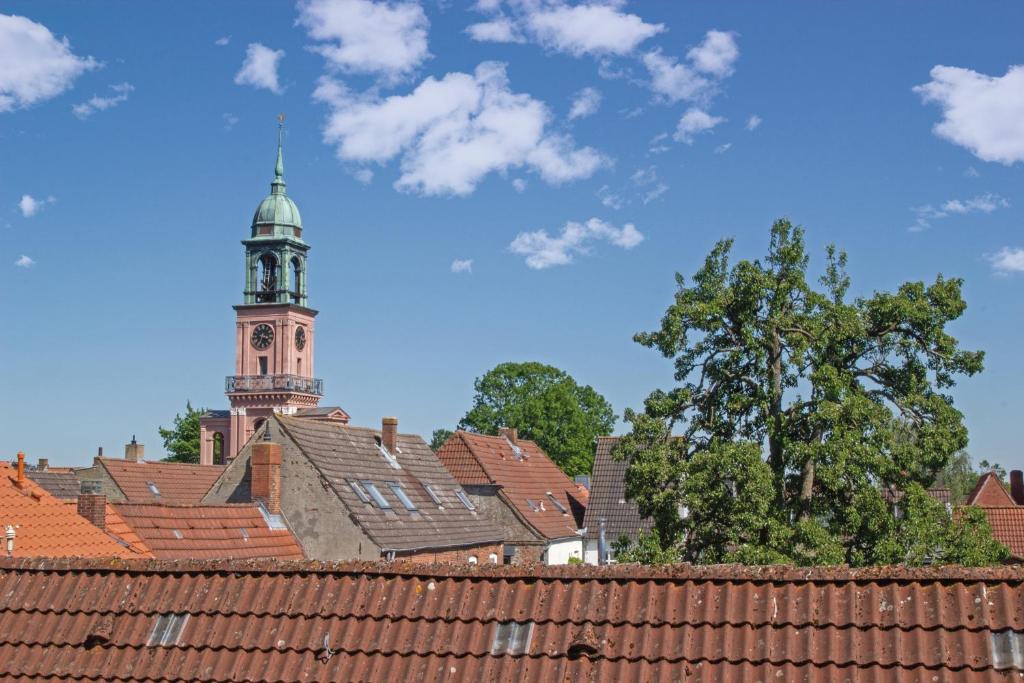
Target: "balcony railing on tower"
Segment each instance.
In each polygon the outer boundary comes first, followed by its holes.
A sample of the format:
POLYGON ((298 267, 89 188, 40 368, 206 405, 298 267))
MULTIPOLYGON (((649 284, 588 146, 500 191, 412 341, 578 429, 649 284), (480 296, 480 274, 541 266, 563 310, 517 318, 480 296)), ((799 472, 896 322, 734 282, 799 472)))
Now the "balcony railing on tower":
POLYGON ((290 374, 269 374, 267 375, 253 375, 227 376, 225 382, 225 393, 286 391, 323 396, 323 379, 311 378, 290 374))

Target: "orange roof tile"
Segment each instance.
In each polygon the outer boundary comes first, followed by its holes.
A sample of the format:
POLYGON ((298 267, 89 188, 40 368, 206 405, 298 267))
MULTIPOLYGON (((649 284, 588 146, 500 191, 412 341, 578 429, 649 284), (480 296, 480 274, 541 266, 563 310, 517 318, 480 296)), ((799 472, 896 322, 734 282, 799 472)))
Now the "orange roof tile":
POLYGON ((1024 559, 1024 506, 990 507, 982 506, 992 530, 993 537, 1008 547, 1013 558, 1020 560, 1024 559))
POLYGON ((257 506, 252 504, 182 505, 115 503, 114 507, 124 520, 125 524, 137 533, 158 559, 241 559, 258 558, 303 559, 304 554, 297 540, 287 528, 272 529, 257 506))
POLYGON ((223 471, 224 466, 157 462, 136 462, 113 458, 97 458, 124 494, 128 502, 152 502, 182 504, 199 503, 223 471), (155 486, 158 493, 154 493, 150 486, 151 482, 155 486))
POLYGON ((988 472, 980 476, 974 488, 967 498, 964 504, 986 507, 1012 506, 1014 502, 994 472, 988 472))
POLYGON ((13 557, 45 556, 54 557, 113 557, 130 558, 139 556, 136 552, 125 546, 78 514, 76 508, 50 494, 42 487, 26 478, 24 489, 16 486, 17 470, 6 463, 0 469, 0 533, 10 524, 16 529, 13 557))
POLYGON ((522 457, 517 455, 511 443, 503 436, 490 436, 460 431, 456 431, 436 454, 462 485, 489 484, 500 486, 503 496, 537 532, 549 539, 563 538, 573 536, 581 523, 588 498, 587 490, 574 482, 532 441, 518 439, 516 443, 522 457))
MULTIPOLYGON (((116 509, 108 502, 105 507, 105 515, 106 531, 120 539, 142 556, 147 557, 154 557, 147 546, 118 513, 116 509)), ((75 500, 64 500, 63 502, 77 512, 77 499, 75 500)))

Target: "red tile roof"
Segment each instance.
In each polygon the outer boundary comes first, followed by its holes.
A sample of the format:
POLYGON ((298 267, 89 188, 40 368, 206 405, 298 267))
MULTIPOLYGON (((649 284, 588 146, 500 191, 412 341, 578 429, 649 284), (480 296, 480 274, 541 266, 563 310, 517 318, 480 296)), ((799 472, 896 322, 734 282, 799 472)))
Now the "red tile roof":
POLYGON ((257 506, 253 504, 179 505, 116 503, 114 507, 127 525, 140 537, 158 559, 240 559, 257 558, 302 559, 304 555, 298 542, 287 528, 271 529, 257 506))
MULTIPOLYGON (((113 506, 108 502, 105 508, 105 531, 115 536, 133 549, 140 555, 146 557, 154 557, 144 542, 124 520, 113 506)), ((63 500, 64 503, 77 513, 77 500, 63 500)))
POLYGON ((157 462, 136 462, 114 458, 97 458, 126 497, 127 502, 156 502, 182 504, 199 503, 223 471, 224 466, 157 462), (155 494, 150 488, 149 483, 154 484, 159 494, 155 494))
POLYGON ((1024 559, 1024 506, 1014 506, 1000 507, 982 507, 992 529, 992 533, 994 538, 1009 548, 1012 557, 1019 561, 1024 559))
POLYGON ((119 542, 109 534, 95 526, 77 513, 77 508, 55 497, 37 484, 26 478, 24 489, 16 486, 17 470, 4 463, 0 469, 0 553, 6 553, 6 539, 3 532, 8 525, 14 526, 16 534, 13 553, 15 557, 43 556, 60 557, 138 557, 137 553, 119 542))
POLYGON ((994 506, 1010 506, 1015 504, 1008 491, 1004 488, 997 475, 993 472, 987 472, 979 478, 974 488, 967 498, 965 504, 985 507, 994 506))
POLYGON ((439 450, 437 455, 457 480, 464 485, 489 484, 500 486, 502 494, 523 518, 545 538, 554 539, 573 536, 581 523, 588 498, 587 490, 574 482, 532 441, 517 439, 516 446, 521 450, 521 457, 517 455, 511 443, 503 436, 488 436, 457 430, 439 450), (549 492, 567 512, 563 512, 550 500, 549 492))
POLYGON ((1024 637, 1024 568, 867 569, 692 567, 540 567, 333 563, 104 561, 0 559, 0 677, 107 680, 446 681, 780 681, 835 683, 850 681, 983 681, 1017 679, 1024 670, 1019 638, 1024 637), (508 652, 507 623, 521 623, 521 650, 508 652), (155 631, 165 639, 153 645, 155 631))

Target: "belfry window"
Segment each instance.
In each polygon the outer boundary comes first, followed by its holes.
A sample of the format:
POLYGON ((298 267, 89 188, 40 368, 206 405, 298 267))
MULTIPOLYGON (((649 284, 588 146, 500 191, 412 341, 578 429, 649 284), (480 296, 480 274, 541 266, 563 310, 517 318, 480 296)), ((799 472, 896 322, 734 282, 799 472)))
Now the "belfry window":
POLYGON ((276 293, 278 289, 278 262, 276 256, 271 253, 265 253, 259 257, 258 263, 257 284, 258 289, 257 296, 257 302, 274 302, 276 299, 276 293))
POLYGON ((259 374, 262 375, 268 375, 268 356, 258 356, 259 374))
POLYGON ((302 279, 303 277, 301 261, 297 256, 290 261, 291 278, 290 289, 290 296, 293 303, 301 303, 302 295, 302 279))

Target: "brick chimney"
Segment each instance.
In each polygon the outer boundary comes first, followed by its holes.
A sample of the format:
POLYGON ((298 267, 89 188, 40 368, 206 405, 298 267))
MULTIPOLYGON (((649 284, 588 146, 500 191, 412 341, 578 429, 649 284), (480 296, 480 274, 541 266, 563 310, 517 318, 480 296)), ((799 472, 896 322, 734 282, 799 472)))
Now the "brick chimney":
POLYGON ((1015 504, 1020 505, 1024 505, 1024 473, 1020 470, 1012 470, 1009 475, 1010 483, 1010 495, 1015 504))
POLYGON ((42 471, 46 471, 48 468, 48 458, 38 458, 37 470, 42 471))
POLYGON ((251 469, 251 494, 253 501, 262 501, 270 514, 280 514, 281 510, 280 502, 281 480, 282 446, 269 440, 270 436, 269 422, 263 438, 253 444, 250 463, 251 469))
POLYGON ((144 455, 144 445, 137 442, 134 434, 131 441, 131 442, 125 445, 125 460, 133 462, 142 462, 144 455))
POLYGON ((101 491, 101 483, 97 481, 82 481, 77 504, 77 510, 79 514, 100 529, 105 529, 106 497, 101 491))
POLYGON ((516 428, 506 427, 501 427, 498 431, 501 436, 505 437, 508 441, 514 445, 517 444, 518 433, 516 428))
POLYGON ((382 417, 381 442, 382 446, 387 450, 389 454, 396 455, 398 417, 382 417))
POLYGON ((25 456, 23 452, 17 452, 17 471, 16 486, 19 488, 25 488, 27 485, 25 474, 25 456))

